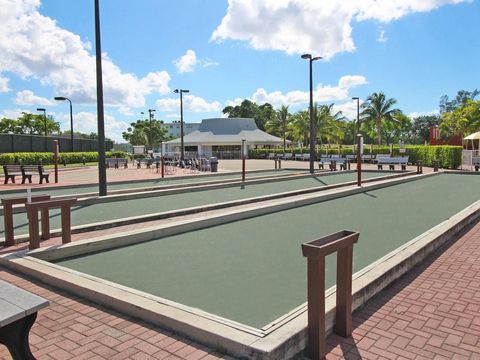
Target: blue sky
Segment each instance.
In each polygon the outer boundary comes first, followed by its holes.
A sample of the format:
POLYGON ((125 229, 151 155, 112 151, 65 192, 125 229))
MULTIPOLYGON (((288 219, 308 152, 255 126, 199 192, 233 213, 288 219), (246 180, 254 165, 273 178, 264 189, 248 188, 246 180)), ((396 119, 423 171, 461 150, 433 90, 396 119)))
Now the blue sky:
MULTIPOLYGON (((106 135, 118 141, 129 123, 139 118, 139 113, 150 108, 156 109, 156 118, 168 121, 179 120, 179 103, 175 88, 189 89, 191 93, 184 97, 184 117, 186 122, 199 122, 204 118, 221 116, 222 108, 248 98, 258 103, 269 102, 276 106, 289 105, 292 112, 308 107, 308 63, 299 57, 306 51, 326 58, 314 64, 315 101, 333 104, 349 118, 356 114, 352 96, 366 97, 373 92, 382 91, 398 100, 398 107, 409 115, 437 112, 440 95, 454 96, 457 90, 480 88, 480 8, 479 1, 457 0, 323 0, 229 0, 193 0, 177 1, 155 0, 100 0, 102 23, 102 50, 105 54, 104 65, 106 135)), ((0 117, 16 117, 23 111, 35 112, 36 107, 43 107, 61 123, 62 129, 69 129, 68 103, 53 102, 53 96, 67 96, 74 102, 74 128, 85 132, 96 131, 93 0, 0 0, 0 19, 3 25, 0 31, 0 117)))

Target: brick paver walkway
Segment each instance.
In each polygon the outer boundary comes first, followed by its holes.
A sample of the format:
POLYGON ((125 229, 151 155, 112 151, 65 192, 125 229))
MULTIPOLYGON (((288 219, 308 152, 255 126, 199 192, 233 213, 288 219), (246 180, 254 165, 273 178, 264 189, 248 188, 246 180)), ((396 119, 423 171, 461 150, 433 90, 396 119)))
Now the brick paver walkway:
MULTIPOLYGON (((480 222, 446 250, 433 256, 421 266, 415 269, 384 291, 353 316, 354 329, 353 337, 346 339, 336 336, 329 336, 329 359, 480 359, 480 222)), ((122 315, 35 281, 31 282, 0 267, 0 278, 52 301, 50 307, 40 312, 31 334, 31 343, 34 354, 40 359, 227 359, 213 350, 122 315)), ((11 358, 0 344, 0 360, 11 358)))
POLYGON ((480 359, 480 223, 478 223, 451 246, 412 271, 376 297, 361 310, 354 315, 353 322, 354 327, 353 338, 345 339, 334 335, 329 337, 330 352, 327 359, 447 359, 480 359))

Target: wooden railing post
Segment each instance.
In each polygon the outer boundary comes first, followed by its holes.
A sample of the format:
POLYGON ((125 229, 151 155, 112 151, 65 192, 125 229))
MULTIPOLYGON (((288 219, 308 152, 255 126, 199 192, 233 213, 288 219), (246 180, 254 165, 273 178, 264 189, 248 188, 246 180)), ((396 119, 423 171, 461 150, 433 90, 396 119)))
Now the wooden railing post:
POLYGON ((326 354, 325 296, 325 256, 337 251, 337 278, 336 301, 336 333, 347 338, 352 332, 352 282, 353 260, 353 244, 358 241, 359 233, 345 230, 339 232, 302 244, 302 251, 307 260, 308 304, 308 339, 307 354, 311 360, 317 360, 324 359, 326 354))

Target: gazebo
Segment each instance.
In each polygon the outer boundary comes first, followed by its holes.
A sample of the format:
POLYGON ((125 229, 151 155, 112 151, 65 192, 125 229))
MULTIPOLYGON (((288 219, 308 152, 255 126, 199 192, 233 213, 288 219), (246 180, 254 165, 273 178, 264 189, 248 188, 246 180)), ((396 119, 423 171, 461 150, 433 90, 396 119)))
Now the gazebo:
MULTIPOLYGON (((269 134, 259 129, 253 118, 212 118, 210 119, 203 119, 198 129, 184 136, 184 151, 190 155, 207 157, 214 156, 221 158, 240 158, 242 140, 245 140, 245 144, 248 149, 268 147, 276 147, 283 144, 283 139, 269 134)), ((180 153, 181 138, 178 138, 164 143, 164 153, 180 153)))

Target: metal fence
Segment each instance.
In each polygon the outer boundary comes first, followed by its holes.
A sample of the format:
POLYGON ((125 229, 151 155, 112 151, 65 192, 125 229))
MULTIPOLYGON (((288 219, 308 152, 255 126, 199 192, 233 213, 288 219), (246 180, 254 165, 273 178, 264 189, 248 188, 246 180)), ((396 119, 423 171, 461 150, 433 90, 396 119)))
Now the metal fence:
MULTIPOLYGON (((58 140, 59 144, 60 152, 72 152, 70 151, 81 152, 98 151, 98 142, 97 140, 74 138, 72 147, 72 143, 70 138, 55 136, 23 135, 12 134, 0 134, 0 153, 27 152, 53 152, 53 140, 58 140)), ((113 142, 109 141, 105 141, 105 147, 108 151, 113 148, 113 142)))

